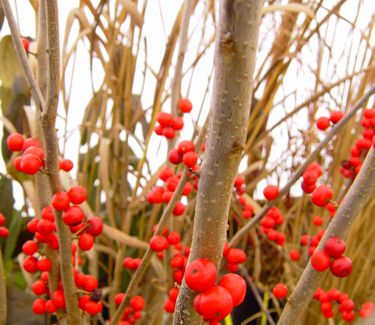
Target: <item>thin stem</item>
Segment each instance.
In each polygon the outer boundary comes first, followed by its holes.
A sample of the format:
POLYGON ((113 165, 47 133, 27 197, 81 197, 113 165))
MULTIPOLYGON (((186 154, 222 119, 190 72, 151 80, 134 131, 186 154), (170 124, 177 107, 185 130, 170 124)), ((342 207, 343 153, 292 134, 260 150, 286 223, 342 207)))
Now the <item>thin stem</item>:
MULTIPOLYGON (((366 158, 360 171, 342 202, 339 206, 337 212, 327 228, 316 250, 322 250, 327 239, 334 237, 344 238, 350 226, 368 201, 375 194, 375 151, 372 147, 366 158)), ((298 320, 311 300, 314 293, 319 286, 325 274, 324 272, 318 272, 314 270, 309 262, 306 267, 295 288, 290 296, 277 324, 280 325, 291 325, 296 324, 298 320)))
POLYGON ((328 133, 324 139, 319 143, 315 149, 298 169, 293 176, 284 187, 282 187, 279 194, 278 199, 271 202, 266 203, 259 212, 256 216, 255 216, 239 230, 231 240, 230 242, 230 246, 237 246, 241 239, 247 235, 249 231, 267 212, 270 207, 278 202, 290 189, 301 176, 307 167, 315 158, 321 151, 331 140, 349 121, 356 113, 360 109, 365 105, 368 100, 375 92, 375 86, 373 86, 343 118, 340 122, 335 125, 328 133))
POLYGON ((4 271, 3 264, 3 260, 1 248, 0 246, 0 325, 4 325, 6 324, 7 314, 7 302, 6 287, 4 271))

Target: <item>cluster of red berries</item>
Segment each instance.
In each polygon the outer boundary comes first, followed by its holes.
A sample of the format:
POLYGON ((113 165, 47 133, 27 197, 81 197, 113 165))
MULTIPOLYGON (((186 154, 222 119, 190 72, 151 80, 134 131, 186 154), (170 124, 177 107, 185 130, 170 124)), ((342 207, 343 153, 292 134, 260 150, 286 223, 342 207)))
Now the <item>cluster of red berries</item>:
MULTIPOLYGON (((117 324, 122 325, 126 325, 135 324, 137 320, 139 320, 142 316, 142 310, 144 309, 145 303, 144 299, 142 296, 138 295, 131 298, 129 304, 126 308, 122 316, 121 321, 117 324)), ((115 295, 114 301, 116 305, 120 305, 123 300, 124 300, 126 295, 123 293, 119 293, 115 295)))
POLYGON ((359 172, 361 168, 363 161, 367 154, 370 148, 372 143, 375 143, 374 137, 375 131, 375 109, 364 109, 361 124, 363 127, 362 136, 356 140, 355 144, 351 147, 350 152, 350 156, 348 159, 341 162, 340 173, 346 178, 350 178, 354 179, 359 172))
POLYGON ((123 266, 125 269, 132 270, 137 270, 141 263, 141 258, 139 258, 125 257, 123 261, 123 266))
POLYGON ((287 296, 288 292, 288 289, 286 285, 282 283, 278 283, 272 290, 272 291, 276 298, 281 299, 287 296))
POLYGON ((343 118, 344 114, 342 111, 336 110, 331 112, 329 117, 322 116, 324 117, 319 117, 316 121, 316 125, 318 129, 323 130, 325 130, 332 124, 330 123, 335 124, 337 123, 343 118))
POLYGON ((331 272, 334 276, 342 278, 350 275, 352 271, 352 262, 350 258, 343 256, 346 248, 345 242, 341 239, 337 237, 331 237, 326 241, 324 246, 324 250, 315 252, 311 258, 311 264, 313 268, 317 271, 322 272, 329 268, 331 272))
MULTIPOLYGON (((22 152, 21 156, 17 156, 13 161, 13 164, 16 169, 17 170, 24 173, 28 175, 33 175, 37 173, 39 169, 45 167, 45 155, 43 150, 40 145, 39 140, 32 138, 25 139, 24 136, 18 133, 13 133, 8 136, 7 141, 7 145, 9 149, 14 152, 22 152)), ((65 159, 60 161, 60 169, 65 171, 69 171, 73 168, 73 164, 69 159, 65 159)))
POLYGON ((246 284, 243 278, 237 274, 231 273, 227 274, 222 277, 217 285, 215 285, 217 278, 217 271, 215 265, 209 260, 204 258, 200 258, 193 261, 186 267, 185 280, 188 287, 192 290, 198 292, 198 293, 194 300, 194 308, 197 313, 203 316, 203 319, 211 324, 218 324, 218 321, 224 318, 232 311, 234 307, 242 303, 246 293, 246 284))
POLYGON ((309 235, 305 234, 301 236, 300 242, 301 246, 307 246, 308 248, 308 255, 311 256, 313 255, 319 243, 325 232, 325 230, 324 229, 320 229, 316 234, 310 237, 309 235))
POLYGON ((6 220, 5 216, 1 213, 0 214, 0 238, 7 238, 9 235, 9 231, 7 227, 5 226, 6 220))
POLYGON ((246 254, 242 249, 236 248, 230 248, 228 243, 226 242, 224 246, 223 255, 225 257, 226 261, 226 267, 229 272, 237 272, 239 268, 239 264, 245 263, 246 259, 246 254))
MULTIPOLYGON (((176 131, 180 131, 184 127, 184 123, 182 117, 176 117, 169 113, 164 112, 160 112, 157 117, 157 122, 160 123, 156 125, 154 130, 157 135, 162 136, 168 139, 172 139, 176 136, 176 131)), ((187 99, 181 99, 178 105, 178 107, 181 113, 187 113, 191 112, 192 108, 192 103, 187 99)))
MULTIPOLYGON (((314 294, 313 299, 320 301, 320 308, 322 315, 326 318, 332 318, 334 315, 333 308, 335 303, 339 304, 338 311, 341 315, 342 320, 348 322, 352 322, 355 318, 355 305, 354 301, 349 298, 348 294, 342 293, 337 289, 333 288, 325 292, 322 288, 318 288, 314 294)), ((368 318, 374 311, 374 304, 370 302, 366 302, 362 304, 361 309, 357 309, 360 317, 364 318, 368 318)))
POLYGON ((235 178, 234 185, 234 187, 236 191, 238 198, 238 200, 242 208, 242 217, 245 219, 249 219, 253 216, 254 212, 254 206, 250 204, 248 204, 245 195, 244 196, 245 190, 245 180, 243 176, 239 175, 235 178))
POLYGON ((170 289, 168 295, 168 299, 165 303, 164 306, 164 310, 168 313, 174 313, 176 302, 179 293, 179 289, 175 287, 174 287, 170 289))
POLYGON ((283 246, 286 240, 286 235, 283 233, 275 229, 274 228, 279 225, 282 225, 284 221, 284 218, 281 212, 277 207, 273 206, 272 206, 267 212, 265 216, 260 220, 261 229, 267 236, 268 239, 275 242, 278 246, 283 246))
POLYGON ((193 171, 198 171, 199 169, 197 165, 196 166, 198 159, 198 154, 195 150, 195 146, 193 142, 187 140, 180 143, 179 143, 178 147, 171 150, 168 155, 169 162, 176 165, 182 163, 188 168, 193 169, 193 171))
POLYGON ((303 180, 301 184, 301 187, 304 193, 309 194, 313 193, 313 192, 316 188, 316 183, 319 177, 323 176, 323 169, 318 163, 314 162, 307 167, 302 176, 303 180))

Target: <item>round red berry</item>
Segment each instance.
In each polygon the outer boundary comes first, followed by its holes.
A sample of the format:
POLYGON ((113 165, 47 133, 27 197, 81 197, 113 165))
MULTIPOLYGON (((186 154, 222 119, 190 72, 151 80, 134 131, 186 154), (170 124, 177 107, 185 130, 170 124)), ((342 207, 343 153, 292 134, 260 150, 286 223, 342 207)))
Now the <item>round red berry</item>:
POLYGON ((33 175, 37 173, 42 165, 42 161, 41 160, 38 156, 30 154, 27 154, 22 156, 21 165, 20 163, 21 171, 24 173, 29 175, 33 175))
POLYGON ((278 283, 273 289, 272 291, 276 298, 281 299, 287 296, 288 292, 288 289, 286 285, 282 283, 278 283))
POLYGON ((187 113, 191 112, 192 108, 193 108, 192 104, 189 99, 183 98, 179 101, 178 107, 179 109, 182 113, 187 113))
POLYGON ((166 238, 162 236, 155 236, 151 238, 150 243, 150 247, 153 251, 158 252, 160 252, 164 250, 169 246, 168 242, 166 238))
POLYGON ((82 251, 86 251, 90 250, 93 246, 94 242, 94 237, 91 235, 87 233, 83 233, 79 238, 79 246, 82 251))
POLYGON ((204 258, 200 258, 193 261, 186 267, 185 276, 185 281, 189 288, 195 291, 200 292, 205 291, 212 287, 215 284, 217 276, 217 271, 215 265, 209 260, 204 258))
POLYGON ((331 187, 324 185, 320 185, 322 186, 317 187, 312 194, 312 200, 313 204, 318 205, 316 206, 322 207, 326 206, 332 198, 333 197, 333 193, 331 187))
POLYGON ((330 125, 330 119, 327 117, 321 117, 316 120, 316 125, 318 129, 322 130, 326 130, 330 125))
POLYGON ((77 225, 81 223, 83 221, 84 217, 84 213, 82 209, 78 206, 71 206, 63 212, 63 220, 66 225, 71 226, 77 225))
POLYGON ((11 133, 7 138, 7 145, 10 151, 21 151, 23 146, 24 140, 24 136, 18 133, 11 133))
POLYGON ((60 161, 59 164, 60 169, 65 171, 68 172, 72 170, 74 165, 72 161, 68 159, 64 159, 60 161))
POLYGON ((80 204, 84 202, 87 198, 87 192, 85 188, 82 186, 78 185, 73 187, 68 191, 68 195, 71 203, 76 204, 80 204))
POLYGON ((342 256, 345 251, 346 247, 345 242, 341 239, 337 237, 330 237, 325 243, 324 250, 330 257, 335 258, 342 256))
POLYGON ((194 152, 190 151, 192 152, 188 152, 183 155, 183 163, 184 163, 186 167, 190 168, 194 167, 198 160, 198 154, 194 152))
POLYGON ((342 278, 350 275, 352 271, 352 262, 350 258, 343 256, 341 256, 331 262, 330 266, 330 270, 334 276, 342 278))
POLYGON ((242 303, 245 297, 246 293, 246 288, 247 288, 245 280, 239 275, 234 273, 228 273, 230 274, 225 274, 221 279, 218 285, 223 287, 228 290, 228 291, 231 295, 233 300, 233 306, 236 306, 242 303))
POLYGON ((46 312, 45 305, 45 300, 43 299, 36 299, 33 304, 32 309, 35 314, 40 314, 40 315, 45 313, 46 312))
POLYGON ((264 188, 263 193, 266 199, 269 200, 274 200, 278 197, 279 193, 279 190, 277 186, 273 185, 269 185, 264 188))
POLYGON ((330 121, 334 124, 338 123, 339 121, 343 118, 344 114, 342 111, 337 110, 330 112, 330 121))
POLYGON ((296 249, 291 249, 289 255, 291 259, 291 260, 296 261, 298 261, 299 260, 301 255, 299 251, 296 249))
POLYGON ((29 240, 25 242, 22 247, 22 251, 27 255, 32 255, 38 251, 38 245, 35 241, 31 240, 29 240))
POLYGON ((329 268, 330 264, 330 258, 328 254, 323 251, 318 251, 314 253, 311 258, 311 264, 314 269, 319 272, 322 272, 329 268))
POLYGON ((52 199, 52 205, 55 209, 59 211, 63 211, 69 208, 70 204, 70 200, 68 194, 65 192, 59 192, 55 193, 52 199))
POLYGON ((98 217, 91 217, 87 219, 87 225, 86 232, 91 235, 94 236, 98 236, 102 233, 103 229, 103 221, 98 217))

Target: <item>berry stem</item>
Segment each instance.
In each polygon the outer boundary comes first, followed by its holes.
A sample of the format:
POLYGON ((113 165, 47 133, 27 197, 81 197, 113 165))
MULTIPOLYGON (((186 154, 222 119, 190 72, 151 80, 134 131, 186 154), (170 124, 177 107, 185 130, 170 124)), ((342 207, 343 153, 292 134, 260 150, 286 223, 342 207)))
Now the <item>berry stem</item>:
POLYGON ((6 288, 4 270, 3 265, 3 261, 2 252, 0 248, 0 325, 6 324, 7 314, 7 301, 6 288))
MULTIPOLYGON (((375 151, 372 147, 367 156, 359 173, 350 188, 325 232, 317 248, 318 251, 323 250, 326 240, 332 237, 336 237, 343 238, 356 217, 375 192, 375 151)), ((297 323, 300 317, 311 300, 315 291, 319 286, 324 276, 324 272, 317 272, 312 268, 311 263, 308 263, 294 290, 290 296, 286 305, 279 319, 278 325, 292 325, 297 323)))

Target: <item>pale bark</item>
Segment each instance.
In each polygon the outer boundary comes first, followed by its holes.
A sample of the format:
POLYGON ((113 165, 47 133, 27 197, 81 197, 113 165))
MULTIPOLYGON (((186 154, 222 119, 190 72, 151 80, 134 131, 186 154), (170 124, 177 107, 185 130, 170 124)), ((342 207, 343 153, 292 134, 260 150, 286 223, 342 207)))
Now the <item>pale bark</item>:
MULTIPOLYGON (((323 237, 318 245, 317 250, 322 250, 327 239, 335 237, 345 238, 346 233, 356 217, 375 192, 375 150, 371 148, 358 175, 355 179, 347 194, 340 205, 334 217, 327 228, 323 237)), ((291 325, 296 324, 311 300, 315 291, 319 286, 324 276, 325 272, 318 272, 313 269, 309 261, 304 271, 295 288, 290 296, 278 322, 278 325, 291 325)))
MULTIPOLYGON (((253 78, 258 37, 263 1, 222 0, 220 10, 219 28, 216 40, 214 88, 207 144, 200 176, 195 215, 193 238, 189 262, 198 258, 207 258, 219 265, 226 236, 226 230, 228 215, 234 180, 236 175, 244 146, 252 92, 253 78)), ((200 324, 202 318, 194 312, 192 304, 195 293, 190 290, 183 281, 179 296, 176 305, 173 324, 177 325, 188 324, 200 324)))

